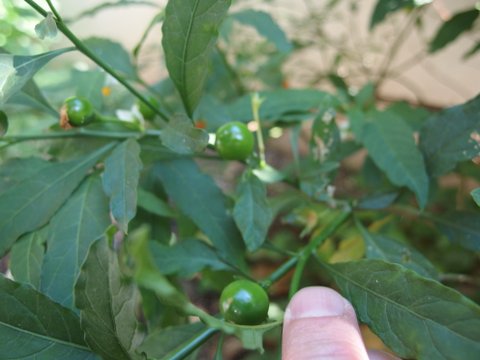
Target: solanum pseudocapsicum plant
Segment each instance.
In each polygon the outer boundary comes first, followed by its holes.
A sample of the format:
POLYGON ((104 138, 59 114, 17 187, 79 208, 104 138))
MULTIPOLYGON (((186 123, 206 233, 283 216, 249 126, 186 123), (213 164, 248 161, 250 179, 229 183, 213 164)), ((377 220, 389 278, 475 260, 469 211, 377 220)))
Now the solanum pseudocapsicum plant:
MULTIPOLYGON (((0 148, 0 257, 0 359, 39 356, 50 359, 141 359, 222 358, 222 349, 237 337, 244 347, 264 358, 279 356, 282 313, 289 297, 305 285, 333 286, 354 304, 359 319, 384 342, 386 348, 403 358, 434 359, 476 359, 480 351, 480 314, 477 279, 480 244, 479 190, 453 192, 440 186, 443 175, 479 183, 480 96, 461 104, 435 112, 401 102, 379 109, 374 101, 377 88, 389 73, 389 67, 379 69, 377 80, 354 93, 336 73, 327 76, 338 89, 331 93, 314 88, 285 89, 281 64, 307 44, 286 34, 266 11, 230 8, 230 0, 169 0, 165 8, 160 6, 132 55, 117 42, 99 37, 80 40, 52 2, 25 1, 23 15, 36 17, 39 37, 61 34, 74 47, 20 56, 11 52, 23 42, 9 42, 0 54, 0 102, 2 109, 0 148), (137 66, 144 39, 153 37, 158 22, 163 27, 162 46, 168 77, 147 87, 137 66), (60 78, 56 87, 38 85, 32 76, 54 58, 68 52, 96 64, 88 70, 71 69, 70 81, 60 78), (250 57, 249 71, 256 66, 254 83, 244 69, 246 49, 234 27, 252 26, 262 37, 256 50, 264 49, 271 61, 258 65, 265 54, 250 57), (59 127, 59 109, 67 97, 67 114, 74 127, 59 127), (290 138, 290 149, 277 151, 276 137, 290 138), (363 163, 352 168, 344 160, 359 153, 363 163), (263 337, 269 337, 269 349, 263 350, 263 337)), ((475 25, 479 10, 469 9, 444 24, 426 47, 435 52, 475 25)), ((406 9, 411 24, 419 23, 430 3, 378 2, 372 15, 371 32, 387 17, 406 9)), ((84 16, 108 9, 106 4, 86 11, 84 16)), ((14 5, 7 5, 8 13, 18 21, 14 5)), ((337 5, 333 4, 323 12, 322 20, 337 5)), ((28 36, 19 30, 13 36, 28 36)))

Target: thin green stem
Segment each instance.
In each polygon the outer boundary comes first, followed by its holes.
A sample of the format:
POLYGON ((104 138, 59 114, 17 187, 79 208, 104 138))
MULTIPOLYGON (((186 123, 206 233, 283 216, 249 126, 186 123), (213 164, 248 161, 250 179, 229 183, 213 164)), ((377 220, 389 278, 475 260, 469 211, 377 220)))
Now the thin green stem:
MULTIPOLYGON (((323 243, 326 239, 332 235, 347 221, 351 214, 351 211, 346 211, 339 214, 331 223, 327 225, 319 235, 312 239, 310 243, 299 251, 297 255, 289 259, 266 278, 259 283, 266 289, 281 278, 297 265, 296 272, 300 274, 298 277, 303 273, 304 265, 300 266, 301 262, 308 260, 308 258, 317 247, 323 243), (306 260, 301 260, 302 258, 306 258, 306 260)), ((297 284, 292 282, 291 289, 293 288, 296 292, 299 287, 299 278, 297 284)), ((291 290, 292 294, 293 290, 291 290)))
POLYGON ((50 9, 54 15, 58 20, 58 21, 63 22, 63 20, 62 18, 56 9, 53 5, 51 1, 52 0, 46 0, 48 5, 50 9))
POLYGON ((388 75, 389 74, 390 66, 396 55, 410 31, 413 25, 417 19, 419 14, 419 10, 414 10, 409 17, 407 21, 402 29, 398 34, 396 38, 393 42, 380 68, 379 74, 377 79, 375 83, 377 88, 381 87, 380 86, 388 75))
POLYGON ((260 98, 259 93, 253 93, 251 100, 251 104, 252 108, 253 118, 257 126, 256 132, 257 136, 258 147, 260 162, 260 168, 264 168, 267 164, 265 154, 265 147, 263 137, 261 124, 259 114, 259 110, 261 105, 264 99, 260 98))
POLYGON ((347 212, 343 212, 336 218, 317 236, 312 239, 309 244, 302 249, 298 256, 298 261, 292 280, 289 292, 289 299, 299 290, 300 286, 300 282, 307 262, 310 257, 315 250, 329 237, 338 230, 338 229, 350 216, 352 212, 348 211, 347 212))
MULTIPOLYGON (((101 59, 83 44, 83 42, 74 35, 66 25, 66 24, 57 17, 56 21, 57 27, 75 46, 77 49, 118 81, 128 90, 157 114, 166 121, 169 120, 168 116, 155 106, 152 104, 123 77, 115 71, 115 69, 101 59)), ((29 5, 42 16, 47 16, 47 12, 33 0, 24 0, 29 5)))
POLYGON ((182 344, 180 349, 176 349, 170 352, 161 359, 168 360, 178 360, 186 358, 190 354, 209 339, 216 333, 220 330, 213 328, 208 328, 203 331, 190 340, 187 344, 182 344))

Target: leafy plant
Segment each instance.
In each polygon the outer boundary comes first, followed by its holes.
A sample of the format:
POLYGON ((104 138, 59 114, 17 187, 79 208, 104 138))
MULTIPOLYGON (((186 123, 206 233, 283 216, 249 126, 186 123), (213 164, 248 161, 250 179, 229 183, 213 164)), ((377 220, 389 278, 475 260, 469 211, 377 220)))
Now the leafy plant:
MULTIPOLYGON (((479 263, 480 239, 480 203, 478 161, 480 154, 480 95, 455 106, 439 110, 398 101, 384 106, 377 101, 381 84, 395 73, 391 65, 407 30, 421 23, 431 1, 378 1, 372 12, 369 31, 376 32, 384 20, 402 13, 408 20, 382 64, 356 89, 336 71, 346 52, 339 48, 329 70, 301 88, 290 88, 283 65, 291 58, 330 39, 322 30, 308 39, 288 35, 267 11, 233 6, 228 0, 170 0, 164 9, 148 1, 105 2, 81 13, 79 19, 116 6, 149 6, 156 11, 132 54, 110 38, 79 39, 50 0, 46 9, 34 0, 24 0, 27 7, 5 6, 11 19, 38 16, 35 31, 41 39, 63 34, 73 46, 29 55, 12 54, 17 48, 11 44, 0 51, 0 200, 0 358, 95 359, 192 359, 215 353, 218 360, 231 337, 238 338, 245 349, 274 357, 281 345, 275 337, 265 351, 262 341, 280 330, 285 302, 303 286, 318 284, 336 287, 355 307, 359 320, 369 326, 389 350, 401 357, 424 359, 476 359, 480 351, 479 263), (162 47, 168 76, 154 84, 144 82, 140 65, 145 38, 162 23, 162 47), (67 54, 89 59, 96 65, 88 70, 66 69, 67 76, 45 85, 34 75, 50 71, 48 63, 67 54), (248 310, 249 303, 236 304, 236 294, 246 288, 259 298, 261 312, 240 320, 227 311, 231 304, 248 310), (444 186, 445 175, 461 183, 453 191, 444 186), (256 41, 242 39, 239 28, 258 34, 256 41), (322 90, 322 80, 334 85, 335 91, 322 90)), ((437 52, 479 24, 477 8, 455 13, 424 45, 429 52, 437 52)), ((303 25, 322 24, 343 1, 332 1, 312 9, 303 25)), ((478 44, 467 52, 472 57, 478 50, 478 44)))

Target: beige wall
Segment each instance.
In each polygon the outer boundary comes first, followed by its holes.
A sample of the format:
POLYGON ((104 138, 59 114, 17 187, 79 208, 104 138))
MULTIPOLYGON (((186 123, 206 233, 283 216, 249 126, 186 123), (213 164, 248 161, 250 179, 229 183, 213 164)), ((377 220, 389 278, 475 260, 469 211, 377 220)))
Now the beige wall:
MULTIPOLYGON (((467 61, 463 61, 462 56, 475 42, 480 40, 479 31, 464 37, 453 45, 427 58, 410 68, 397 79, 386 81, 380 90, 386 98, 403 98, 439 106, 446 106, 462 102, 476 95, 480 90, 480 55, 473 56, 467 61)), ((375 0, 365 0, 359 3, 359 15, 352 19, 348 18, 349 11, 345 11, 345 16, 334 19, 328 30, 333 32, 344 33, 338 42, 344 42, 353 49, 360 53, 365 64, 373 69, 378 69, 383 62, 385 55, 405 18, 400 15, 390 18, 372 33, 368 31, 367 26, 375 0), (370 48, 374 50, 363 51, 370 48)), ((138 5, 104 11, 93 17, 83 19, 73 24, 73 30, 82 37, 93 36, 108 37, 122 42, 129 50, 135 45, 147 25, 155 13, 151 7, 138 5)), ((419 36, 430 38, 441 23, 441 17, 472 6, 477 0, 435 0, 435 9, 429 10, 423 35, 413 33, 409 35, 406 42, 400 47, 397 59, 392 65, 398 64, 418 52, 424 42, 419 36)), ((287 26, 292 18, 301 19, 306 13, 305 1, 317 4, 325 3, 326 0, 277 0, 272 13, 282 25, 287 26)), ((321 53, 307 52, 302 59, 293 60, 287 69, 294 84, 302 85, 302 74, 307 77, 322 67, 318 58, 326 55, 321 53)), ((82 10, 93 6, 102 1, 96 0, 63 0, 57 2, 65 17, 71 17, 82 10)), ((147 65, 147 79, 155 79, 166 71, 160 61, 161 51, 158 47, 153 53, 148 53, 142 58, 147 65)), ((150 44, 160 44, 161 38, 160 26, 156 26, 149 39, 150 44)), ((273 9, 266 2, 256 1, 241 1, 238 6, 248 6, 253 3, 255 7, 273 9)), ((350 70, 347 63, 343 69, 348 76, 350 70)), ((159 5, 166 3, 166 0, 154 0, 159 5)))

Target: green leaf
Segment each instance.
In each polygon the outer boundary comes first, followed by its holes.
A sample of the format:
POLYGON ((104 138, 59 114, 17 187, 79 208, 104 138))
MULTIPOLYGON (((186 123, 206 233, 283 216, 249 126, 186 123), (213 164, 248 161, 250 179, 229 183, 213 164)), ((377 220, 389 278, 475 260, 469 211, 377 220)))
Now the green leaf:
POLYGON ((430 263, 431 262, 415 249, 408 245, 397 241, 385 235, 371 233, 362 227, 358 227, 366 245, 366 257, 369 259, 377 259, 401 265, 408 269, 415 271, 421 276, 433 279, 438 279, 438 273, 434 266, 430 263))
POLYGON ((137 78, 135 67, 132 63, 129 53, 125 50, 121 44, 105 38, 92 37, 83 41, 84 45, 103 61, 113 68, 117 71, 133 79, 137 78))
POLYGON ((432 2, 432 0, 377 0, 377 3, 373 12, 370 22, 370 29, 373 29, 376 25, 385 20, 386 16, 393 12, 397 11, 401 9, 408 8, 419 7, 428 4, 432 2))
POLYGON ((442 233, 447 236, 450 241, 471 250, 480 251, 480 212, 454 211, 442 217, 431 217, 435 222, 442 233))
POLYGON ((192 122, 185 115, 177 115, 161 131, 160 138, 164 146, 176 153, 185 155, 197 153, 203 151, 206 147, 208 145, 209 137, 208 133, 202 129, 195 128, 192 122))
POLYGON ((36 289, 40 289, 40 276, 45 250, 45 245, 47 238, 44 227, 43 229, 27 234, 18 240, 13 246, 10 253, 10 270, 15 280, 15 281, 28 284, 36 289))
POLYGON ((9 123, 8 122, 8 118, 5 112, 4 112, 0 110, 0 137, 4 136, 8 130, 9 123))
POLYGON ((202 241, 195 239, 186 239, 172 246, 168 246, 155 242, 150 242, 149 247, 155 264, 163 275, 171 275, 176 274, 182 277, 188 277, 207 268, 214 270, 222 270, 233 271, 232 267, 219 257, 215 250, 202 241))
POLYGON ((136 283, 141 287, 155 293, 160 301, 165 305, 172 306, 188 314, 187 308, 191 305, 185 295, 174 287, 164 275, 160 273, 154 262, 149 246, 149 237, 150 235, 148 227, 142 226, 134 231, 129 237, 128 248, 133 260, 134 266, 134 278, 136 283))
POLYGON ((73 50, 73 48, 64 48, 33 56, 19 56, 10 54, 0 53, 0 105, 6 103, 9 98, 21 90, 34 75, 37 71, 54 58, 62 54, 73 50))
POLYGON ((480 155, 480 146, 472 137, 476 132, 480 132, 480 94, 478 96, 462 105, 454 106, 434 115, 428 119, 420 134, 420 147, 425 157, 429 174, 434 177, 442 175, 455 168, 458 162, 468 160, 480 155))
POLYGON ((142 163, 139 156, 140 152, 140 147, 135 139, 131 138, 119 144, 105 161, 105 170, 103 176, 103 185, 105 192, 110 198, 110 208, 113 217, 116 221, 120 230, 126 233, 128 232, 128 223, 136 215, 137 197, 137 189, 142 163))
POLYGON ((137 331, 136 310, 138 294, 134 284, 129 284, 123 281, 116 256, 108 247, 106 238, 102 238, 93 243, 89 251, 87 258, 83 264, 75 288, 75 305, 80 311, 80 318, 81 326, 85 333, 85 340, 88 345, 105 360, 121 360, 142 359, 142 356, 136 354, 135 349, 141 341, 140 336, 137 331))
POLYGON ((33 80, 34 79, 30 79, 22 88, 21 90, 10 97, 7 102, 9 103, 22 105, 25 106, 43 111, 49 114, 56 119, 60 118, 57 110, 52 107, 41 91, 33 80))
POLYGON ((39 171, 46 167, 48 167, 51 163, 47 161, 40 158, 32 157, 27 158, 13 158, 8 160, 0 166, 0 194, 8 190, 22 181, 30 178, 39 171))
POLYGON ((480 352, 480 307, 470 300, 454 290, 435 281, 420 277, 414 272, 399 265, 387 263, 380 260, 362 260, 353 262, 324 265, 335 281, 343 294, 354 306, 360 321, 367 324, 383 341, 391 349, 399 356, 403 358, 428 359, 450 359, 475 360, 480 352))
POLYGON ((288 53, 294 48, 283 31, 274 20, 268 12, 247 9, 233 14, 230 17, 243 24, 251 26, 255 28, 259 34, 275 45, 278 50, 283 53, 288 53))
POLYGON ((93 360, 97 357, 89 351, 85 343, 78 319, 73 312, 64 308, 33 289, 28 285, 22 285, 7 279, 0 275, 0 339, 0 353, 3 359, 52 359, 93 360))
POLYGON ((480 188, 475 188, 477 189, 472 190, 470 194, 471 194, 472 197, 476 204, 480 207, 480 188))
MULTIPOLYGON (((423 158, 415 143, 412 131, 396 114, 387 111, 383 112, 376 111, 367 114, 368 118, 359 125, 351 126, 358 140, 362 142, 367 149, 371 157, 375 163, 381 170, 385 172, 391 182, 398 186, 406 186, 414 192, 421 208, 425 207, 427 201, 429 184, 429 180, 427 175, 423 158)), ((350 118, 355 119, 356 115, 350 118)))
POLYGON ((102 70, 81 71, 73 68, 71 75, 71 80, 73 84, 75 84, 76 91, 76 95, 88 99, 92 103, 93 107, 97 109, 101 109, 103 105, 103 101, 102 88, 105 84, 106 80, 106 73, 102 70))
MULTIPOLYGON (((179 350, 183 348, 194 338, 205 330, 205 325, 199 322, 185 325, 175 326, 157 330, 148 335, 142 344, 138 347, 137 351, 146 354, 149 359, 163 359, 170 353, 176 353, 177 348, 179 350)), ((191 360, 194 358, 190 356, 186 358, 191 360)))
POLYGON ((153 194, 141 188, 137 188, 137 200, 138 206, 147 211, 158 216, 171 218, 176 216, 172 208, 164 201, 153 194))
POLYGON ((395 113, 400 117, 411 127, 413 131, 419 131, 426 121, 431 114, 431 112, 424 108, 418 107, 413 107, 407 102, 402 101, 400 102, 396 102, 392 104, 387 108, 389 112, 395 113))
POLYGON ((165 60, 169 74, 180 94, 187 112, 191 116, 200 100, 208 73, 212 54, 218 34, 219 27, 226 15, 230 5, 231 0, 194 0, 190 1, 178 0, 170 0, 165 10, 165 20, 162 27, 163 35, 162 43, 165 54, 165 60))
POLYGON ((156 166, 157 174, 168 194, 183 213, 187 215, 209 238, 219 253, 234 264, 238 265, 243 263, 243 256, 244 248, 240 234, 226 207, 226 198, 211 177, 201 172, 194 161, 187 159, 178 159, 167 161, 158 162, 156 166))
POLYGON ((25 178, 11 186, 8 191, 0 193, 0 255, 6 252, 20 235, 34 230, 47 223, 51 217, 66 200, 86 175, 87 171, 93 166, 112 148, 113 144, 109 144, 82 158, 59 163, 51 163, 47 166, 42 167, 25 178))
POLYGON ((35 27, 35 31, 38 37, 43 40, 43 39, 48 38, 53 38, 57 35, 58 31, 55 20, 52 13, 48 12, 46 17, 38 23, 35 27))
POLYGON ((428 50, 432 53, 437 51, 443 48, 452 42, 456 39, 463 33, 470 30, 473 26, 480 13, 478 9, 474 8, 463 12, 457 13, 442 25, 437 32, 434 38, 431 42, 428 50))
POLYGON ((55 301, 68 308, 74 308, 73 292, 76 279, 80 271, 81 266, 87 255, 90 245, 96 240, 102 236, 111 223, 109 215, 108 200, 103 192, 101 181, 98 176, 90 176, 80 186, 54 216, 47 227, 47 251, 44 258, 41 276, 41 291, 55 301))
MULTIPOLYGON (((319 109, 331 108, 336 105, 337 101, 333 96, 327 93, 315 90, 310 90, 283 89, 279 90, 260 92, 259 95, 264 100, 260 108, 259 115, 262 120, 276 121, 281 120, 286 121, 286 116, 297 115, 303 115, 308 114, 313 116, 312 112, 319 109)), ((251 108, 251 95, 245 95, 229 105, 229 110, 231 117, 238 121, 247 122, 253 119, 251 108)))
POLYGON ((240 230, 245 243, 249 251, 255 251, 263 244, 266 238, 273 216, 267 200, 266 187, 264 183, 251 173, 246 173, 237 186, 236 195, 237 199, 234 206, 233 215, 235 222, 240 230))

